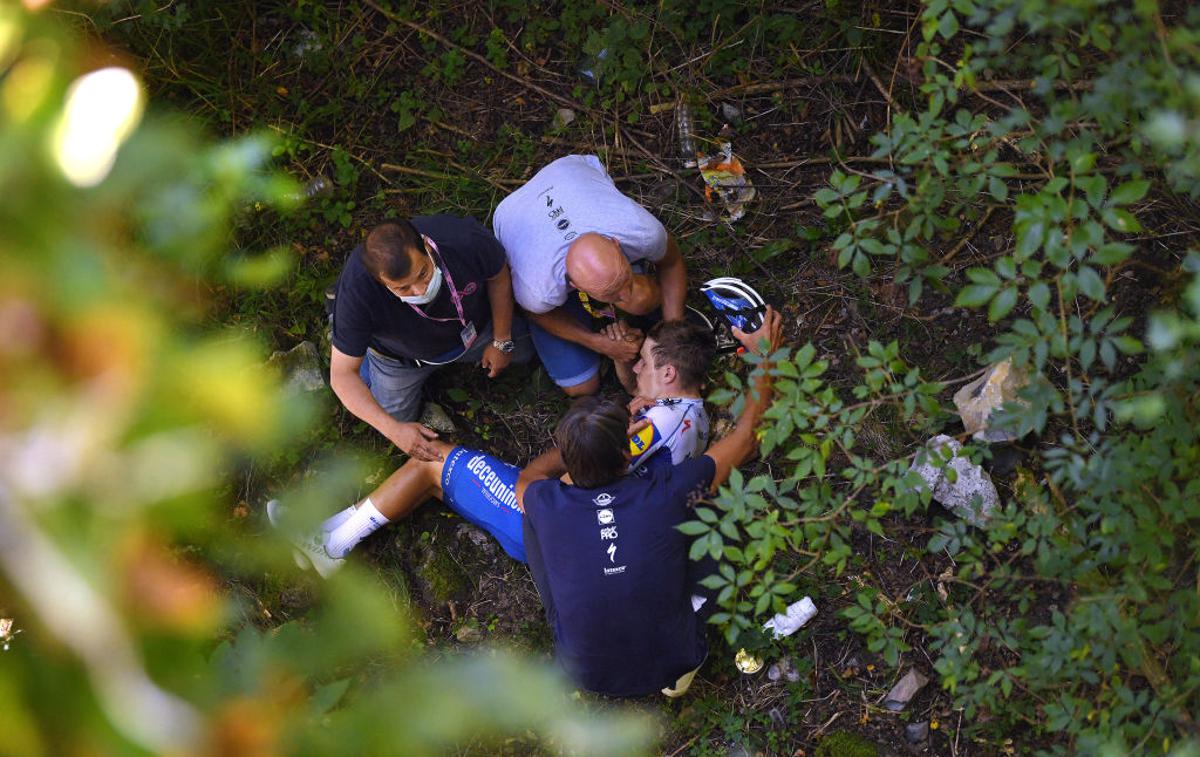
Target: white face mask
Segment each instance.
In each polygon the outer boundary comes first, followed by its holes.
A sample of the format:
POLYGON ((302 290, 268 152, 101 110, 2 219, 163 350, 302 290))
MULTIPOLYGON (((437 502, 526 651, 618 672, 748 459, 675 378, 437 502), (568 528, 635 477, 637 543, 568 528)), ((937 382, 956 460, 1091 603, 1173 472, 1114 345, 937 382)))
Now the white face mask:
POLYGON ((443 280, 443 275, 441 270, 434 260, 434 270, 424 294, 413 296, 399 296, 400 300, 411 305, 425 305, 430 303, 437 297, 440 292, 443 280))

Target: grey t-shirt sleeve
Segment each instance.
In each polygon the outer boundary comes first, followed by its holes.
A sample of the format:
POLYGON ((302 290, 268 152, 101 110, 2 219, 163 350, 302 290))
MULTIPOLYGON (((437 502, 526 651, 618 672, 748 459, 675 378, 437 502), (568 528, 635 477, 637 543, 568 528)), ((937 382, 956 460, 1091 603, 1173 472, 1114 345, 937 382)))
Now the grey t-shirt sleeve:
POLYGON ((648 211, 633 200, 629 200, 629 205, 619 227, 614 227, 609 234, 620 241, 623 253, 632 262, 642 260, 657 262, 666 255, 668 234, 663 224, 648 211))
POLYGON ((510 268, 512 276, 514 296, 518 304, 526 311, 537 314, 545 313, 563 305, 569 293, 569 288, 566 282, 565 257, 551 262, 545 269, 536 269, 530 270, 528 266, 522 266, 520 272, 510 259, 510 268))

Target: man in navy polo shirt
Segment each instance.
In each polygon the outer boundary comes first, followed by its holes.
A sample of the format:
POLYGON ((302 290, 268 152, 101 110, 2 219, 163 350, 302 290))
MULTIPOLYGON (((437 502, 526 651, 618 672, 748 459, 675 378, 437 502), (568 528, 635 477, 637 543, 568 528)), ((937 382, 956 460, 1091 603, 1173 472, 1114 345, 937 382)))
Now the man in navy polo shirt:
POLYGON ((442 214, 384 223, 371 230, 363 243, 352 251, 337 282, 332 338, 331 387, 346 408, 392 441, 399 449, 420 460, 439 460, 442 456, 433 442, 437 433, 415 421, 420 413, 422 384, 440 365, 477 362, 494 378, 513 361, 525 362, 533 355, 524 321, 515 315, 512 284, 504 250, 494 236, 475 220, 442 214))
MULTIPOLYGON (((531 571, 546 610, 560 664, 579 686, 608 696, 638 696, 661 690, 672 695, 682 692, 707 655, 703 620, 693 609, 691 598, 698 578, 689 568, 689 539, 675 527, 691 518, 691 506, 726 480, 731 470, 746 461, 756 450, 755 428, 770 402, 770 379, 763 373, 748 397, 734 430, 698 457, 673 466, 650 466, 640 475, 627 474, 629 412, 623 403, 591 397, 578 400, 559 425, 554 436, 557 447, 529 464, 521 473, 515 490, 524 514, 524 543, 531 571), (555 478, 565 469, 571 483, 555 478)), ((761 330, 753 336, 774 351, 781 341, 781 318, 769 307, 761 330)))

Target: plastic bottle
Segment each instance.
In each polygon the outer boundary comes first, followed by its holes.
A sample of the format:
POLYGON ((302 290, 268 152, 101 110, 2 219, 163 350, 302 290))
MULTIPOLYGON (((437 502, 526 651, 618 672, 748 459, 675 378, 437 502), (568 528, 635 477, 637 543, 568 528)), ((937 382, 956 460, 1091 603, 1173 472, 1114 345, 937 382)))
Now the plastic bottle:
POLYGON ((324 176, 319 175, 307 183, 302 190, 303 197, 306 199, 312 199, 319 196, 326 196, 332 193, 333 189, 333 183, 324 176))
POLYGON ((692 128, 692 118, 689 104, 681 99, 676 108, 676 118, 679 135, 679 144, 682 163, 685 168, 693 168, 697 166, 696 151, 692 128))

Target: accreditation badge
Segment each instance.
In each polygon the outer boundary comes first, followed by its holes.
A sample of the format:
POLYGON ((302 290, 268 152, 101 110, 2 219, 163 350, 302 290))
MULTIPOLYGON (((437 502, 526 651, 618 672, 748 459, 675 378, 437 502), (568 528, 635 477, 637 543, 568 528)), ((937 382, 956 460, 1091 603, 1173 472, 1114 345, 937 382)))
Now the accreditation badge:
POLYGON ((460 337, 465 348, 469 348, 475 340, 477 336, 477 332, 473 322, 468 322, 464 328, 460 331, 460 337))

